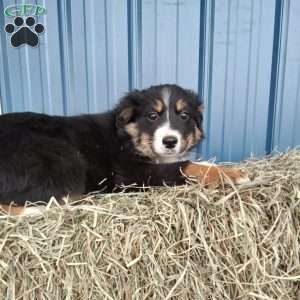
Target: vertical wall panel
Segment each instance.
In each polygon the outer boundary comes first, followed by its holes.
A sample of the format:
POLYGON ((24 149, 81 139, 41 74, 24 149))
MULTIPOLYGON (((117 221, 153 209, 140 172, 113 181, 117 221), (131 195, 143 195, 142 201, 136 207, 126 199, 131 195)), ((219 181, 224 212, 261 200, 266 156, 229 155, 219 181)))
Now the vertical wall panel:
POLYGON ((106 2, 102 1, 92 0, 92 1, 85 1, 85 28, 89 28, 86 31, 86 49, 87 77, 88 91, 89 107, 91 111, 103 111, 108 107, 110 95, 108 80, 108 68, 107 55, 108 51, 107 47, 108 45, 107 40, 108 36, 107 32, 108 14, 106 2))
POLYGON ((177 83, 189 88, 196 90, 198 86, 199 34, 200 0, 187 0, 183 1, 173 0, 168 1, 150 0, 142 1, 142 52, 142 75, 143 77, 142 86, 146 87, 152 84, 168 83, 177 83))
MULTIPOLYGON (((127 9, 127 5, 126 1, 112 0, 105 0, 107 11, 107 53, 108 71, 109 93, 109 108, 112 108, 117 102, 119 97, 128 91, 129 86, 128 85, 128 42, 127 9)), ((97 54, 101 56, 101 53, 97 54)))
MULTIPOLYGON (((1 113, 11 111, 11 107, 9 105, 9 99, 11 99, 10 88, 10 82, 8 78, 6 70, 7 70, 8 61, 7 56, 6 42, 6 38, 5 34, 1 33, 0 34, 0 93, 1 91, 0 99, 1 113)), ((5 23, 4 16, 0 17, 0 29, 5 27, 5 23)), ((4 6, 2 1, 0 1, 0 12, 4 12, 4 6)))
POLYGON ((1 93, 4 111, 18 111, 31 110, 39 112, 47 112, 53 114, 74 114, 101 111, 111 107, 116 103, 118 98, 128 90, 127 9, 126 1, 110 0, 91 0, 87 1, 81 0, 73 0, 17 1, 5 0, 0 2, 1 50, 1 93), (40 45, 36 48, 22 46, 17 49, 12 47, 9 41, 10 37, 3 30, 6 23, 13 22, 13 18, 4 17, 3 12, 4 8, 15 3, 19 4, 23 3, 38 4, 44 5, 47 9, 47 14, 37 19, 45 25, 45 33, 40 36, 40 45))
POLYGON ((29 110, 54 114, 73 114, 103 111, 112 108, 121 96, 130 89, 147 87, 154 84, 175 83, 196 90, 203 96, 206 108, 204 125, 207 138, 196 154, 208 158, 215 157, 219 160, 237 161, 252 155, 262 155, 274 148, 282 150, 300 144, 300 134, 298 128, 300 109, 300 3, 296 0, 141 0, 0 0, 0 112, 22 111, 29 110), (47 14, 37 18, 45 27, 45 33, 40 36, 40 45, 36 49, 24 45, 17 49, 11 47, 8 34, 3 31, 5 24, 14 20, 4 16, 3 11, 6 6, 18 3, 42 4, 47 8, 47 14))
MULTIPOLYGON (((4 94, 9 95, 9 98, 4 98, 3 101, 4 111, 8 110, 11 111, 17 111, 24 110, 25 106, 24 92, 25 94, 22 75, 24 73, 22 69, 23 65, 21 62, 21 49, 13 49, 13 52, 12 49, 8 42, 9 38, 2 29, 1 32, 1 48, 3 54, 1 68, 4 72, 3 76, 1 76, 1 92, 4 94), (14 99, 14 101, 10 100, 14 99)), ((14 1, 2 1, 1 12, 3 12, 4 7, 14 4, 14 1)), ((1 29, 5 27, 5 22, 3 14, 1 13, 1 22, 0 20, 1 29)))
POLYGON ((43 93, 44 101, 43 111, 53 114, 61 115, 66 113, 64 102, 65 96, 65 89, 63 81, 64 77, 63 66, 64 68, 62 51, 63 47, 61 31, 61 22, 59 1, 40 1, 39 3, 47 7, 47 15, 39 18, 39 22, 43 23, 45 27, 45 32, 41 37, 40 41, 41 45, 39 49, 40 57, 40 65, 42 81, 43 85, 34 87, 42 89, 43 93))
MULTIPOLYGON (((42 16, 37 19, 38 22, 42 22, 46 27, 46 33, 41 36, 39 48, 30 48, 23 46, 17 49, 12 48, 9 41, 10 37, 6 35, 3 29, 6 23, 12 22, 14 18, 4 18, 3 9, 8 6, 16 3, 20 4, 23 1, 3 1, 1 4, 1 14, 0 18, 1 34, 2 69, 1 86, 3 93, 10 96, 3 96, 3 107, 4 111, 15 111, 32 110, 40 112, 44 111, 53 112, 52 107, 56 105, 58 101, 62 102, 62 98, 60 94, 61 88, 58 71, 60 63, 55 50, 55 45, 59 47, 57 24, 54 17, 48 19, 42 16), (49 74, 55 80, 49 81, 49 74), (48 45, 48 38, 52 41, 48 45), (51 92, 55 93, 51 98, 51 92), (49 59, 54 61, 53 65, 49 59)), ((56 15, 58 13, 53 1, 47 7, 50 13, 53 9, 56 15)), ((63 113, 63 109, 58 109, 56 113, 63 113)), ((40 0, 38 3, 43 4, 40 0)))
POLYGON ((260 154, 264 152, 265 146, 268 104, 272 51, 274 14, 274 1, 254 1, 250 0, 240 1, 235 0, 227 1, 216 0, 212 13, 214 24, 207 27, 207 43, 212 48, 207 52, 206 65, 210 74, 206 77, 205 88, 205 97, 208 114, 206 127, 207 131, 207 141, 203 148, 206 157, 214 156, 222 160, 239 160, 251 153, 260 154))
POLYGON ((300 144, 300 134, 299 130, 300 118, 300 39, 300 22, 299 18, 300 14, 300 2, 296 0, 286 1, 282 9, 282 19, 281 42, 279 56, 279 63, 278 67, 279 71, 276 99, 276 104, 274 130, 274 135, 272 143, 273 147, 283 150, 300 144))

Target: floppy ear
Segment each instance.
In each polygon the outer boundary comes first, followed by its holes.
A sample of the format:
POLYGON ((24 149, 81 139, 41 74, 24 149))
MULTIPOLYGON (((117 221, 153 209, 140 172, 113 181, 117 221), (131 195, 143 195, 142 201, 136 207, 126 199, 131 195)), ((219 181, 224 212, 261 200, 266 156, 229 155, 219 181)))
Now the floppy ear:
POLYGON ((135 90, 135 91, 129 93, 122 99, 120 103, 117 107, 116 110, 116 124, 117 128, 121 128, 123 127, 134 120, 134 117, 136 113, 137 107, 141 104, 142 100, 142 95, 140 91, 135 90))
POLYGON ((131 122, 129 121, 131 120, 134 113, 134 108, 129 106, 130 107, 125 107, 121 109, 120 110, 117 114, 116 119, 116 124, 118 128, 122 127, 131 122))
POLYGON ((193 91, 194 90, 185 90, 187 94, 187 96, 194 104, 195 109, 196 113, 203 113, 204 109, 203 101, 201 96, 193 91))

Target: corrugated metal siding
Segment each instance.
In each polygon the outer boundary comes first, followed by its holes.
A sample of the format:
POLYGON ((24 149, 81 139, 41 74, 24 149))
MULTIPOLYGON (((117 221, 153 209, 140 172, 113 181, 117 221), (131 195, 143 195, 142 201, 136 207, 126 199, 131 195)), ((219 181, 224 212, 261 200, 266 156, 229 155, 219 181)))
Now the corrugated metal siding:
MULTIPOLYGON (((300 134, 297 129, 300 117, 300 2, 296 0, 133 0, 59 0, 29 1, 25 2, 43 4, 47 9, 47 15, 39 18, 46 28, 46 32, 41 37, 41 46, 35 49, 26 46, 16 49, 10 47, 8 34, 0 30, 0 100, 2 104, 2 112, 29 110, 54 114, 72 114, 102 111, 112 107, 128 89, 147 87, 158 83, 176 83, 198 91, 204 97, 206 106, 205 125, 207 139, 198 150, 206 157, 216 156, 220 160, 238 161, 252 154, 260 155, 274 148, 284 149, 300 144, 300 134)), ((0 11, 10 4, 21 3, 25 1, 0 0, 0 11)), ((0 13, 0 29, 10 20, 0 13)))

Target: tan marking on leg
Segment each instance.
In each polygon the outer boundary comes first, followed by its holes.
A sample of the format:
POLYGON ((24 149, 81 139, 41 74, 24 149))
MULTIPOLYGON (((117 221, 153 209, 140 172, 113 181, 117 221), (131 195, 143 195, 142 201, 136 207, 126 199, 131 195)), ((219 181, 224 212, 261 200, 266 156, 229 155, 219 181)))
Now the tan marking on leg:
POLYGON ((8 215, 12 216, 23 215, 25 210, 25 207, 23 206, 19 206, 7 205, 1 204, 0 207, 0 212, 5 214, 8 215))
POLYGON ((198 164, 190 163, 182 170, 185 175, 189 177, 196 177, 198 181, 202 184, 209 186, 218 185, 225 181, 229 179, 234 183, 238 183, 241 178, 241 171, 235 168, 230 167, 214 166, 215 165, 210 166, 198 164))
POLYGON ((85 197, 83 196, 85 195, 71 194, 72 195, 67 195, 58 200, 57 200, 53 197, 50 198, 48 203, 44 205, 19 206, 15 206, 12 201, 11 205, 0 204, 0 217, 2 213, 2 215, 11 216, 37 216, 41 215, 51 207, 54 205, 57 207, 59 207, 71 204, 71 205, 75 204, 85 197))
POLYGON ((181 112, 187 105, 187 104, 183 99, 179 99, 179 101, 178 99, 175 105, 176 111, 177 112, 181 112))
POLYGON ((42 215, 46 208, 45 206, 29 206, 31 207, 21 206, 5 205, 1 204, 0 207, 0 215, 11 216, 33 216, 42 215))

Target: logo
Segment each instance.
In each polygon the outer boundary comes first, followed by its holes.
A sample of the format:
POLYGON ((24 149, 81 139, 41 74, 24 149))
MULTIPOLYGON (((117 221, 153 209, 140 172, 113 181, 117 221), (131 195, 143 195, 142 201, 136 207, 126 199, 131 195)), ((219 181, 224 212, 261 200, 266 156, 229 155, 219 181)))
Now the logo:
POLYGON ((14 18, 13 22, 5 24, 5 31, 9 34, 11 34, 10 40, 11 46, 16 48, 22 45, 28 45, 32 47, 37 47, 39 44, 39 35, 45 32, 45 28, 43 24, 37 22, 36 17, 46 14, 46 8, 40 5, 24 4, 20 5, 12 5, 5 8, 4 13, 5 17, 14 18))
POLYGON ((26 16, 30 15, 33 16, 40 16, 46 14, 46 8, 40 5, 28 4, 22 4, 20 5, 11 5, 5 8, 4 13, 6 17, 26 16))

